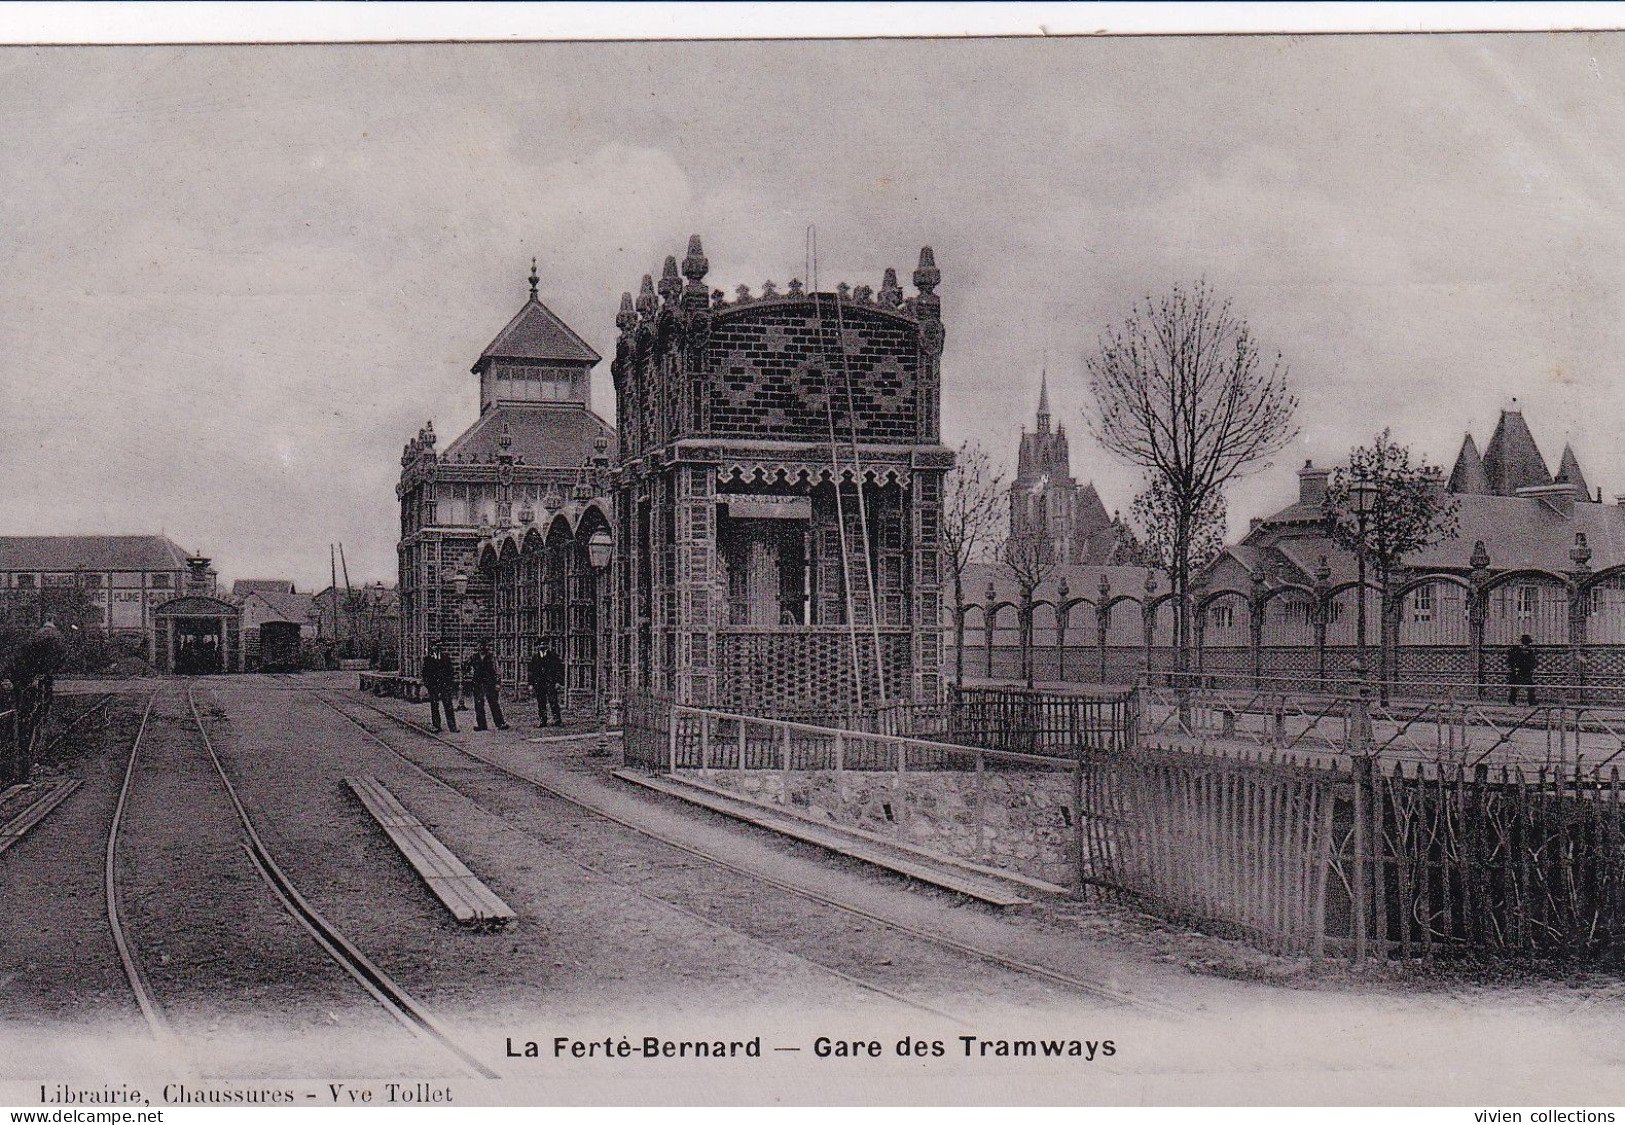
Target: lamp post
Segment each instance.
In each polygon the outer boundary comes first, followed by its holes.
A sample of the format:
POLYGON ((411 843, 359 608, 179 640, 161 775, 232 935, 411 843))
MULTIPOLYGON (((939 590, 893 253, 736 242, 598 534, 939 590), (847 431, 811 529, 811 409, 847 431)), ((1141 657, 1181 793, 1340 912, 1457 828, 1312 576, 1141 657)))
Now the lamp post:
POLYGON ((602 583, 612 557, 613 539, 608 529, 600 527, 589 536, 586 546, 587 559, 594 576, 594 596, 595 653, 595 692, 599 723, 598 737, 592 752, 596 757, 609 754, 608 735, 609 712, 605 698, 606 686, 604 641, 605 631, 599 624, 604 602, 602 583))
POLYGON ((1357 603, 1356 640, 1357 654, 1353 669, 1358 679, 1366 678, 1366 540, 1368 520, 1375 508, 1379 489, 1375 482, 1362 476, 1350 484, 1350 494, 1357 522, 1357 603))
POLYGON ((459 570, 453 573, 453 584, 455 601, 454 616, 456 625, 454 634, 456 652, 454 665, 457 687, 457 695, 456 710, 466 711, 466 701, 464 695, 464 683, 462 654, 463 646, 463 621, 465 602, 469 578, 466 572, 459 570))

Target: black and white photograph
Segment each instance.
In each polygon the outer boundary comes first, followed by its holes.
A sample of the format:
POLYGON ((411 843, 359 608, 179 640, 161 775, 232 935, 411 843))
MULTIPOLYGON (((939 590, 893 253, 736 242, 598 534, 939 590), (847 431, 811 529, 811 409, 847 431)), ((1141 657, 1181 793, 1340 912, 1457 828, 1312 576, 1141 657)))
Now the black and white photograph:
POLYGON ((877 34, 656 38, 660 4, 620 8, 613 34, 302 42, 11 42, 0 58, 0 1105, 43 1111, 658 1105, 1514 1106, 1567 1115, 1477 1120, 1608 1123, 1625 1092, 1625 442, 1625 34, 1605 30, 1334 34, 877 34))

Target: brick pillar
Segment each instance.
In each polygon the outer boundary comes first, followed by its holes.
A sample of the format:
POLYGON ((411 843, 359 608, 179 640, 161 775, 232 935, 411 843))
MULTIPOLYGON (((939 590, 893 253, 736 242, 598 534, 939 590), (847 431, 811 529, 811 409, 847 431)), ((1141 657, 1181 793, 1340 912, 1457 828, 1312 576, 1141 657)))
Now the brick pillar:
POLYGON ((673 586, 675 639, 674 663, 677 701, 702 706, 714 703, 717 690, 716 592, 715 587, 716 514, 714 468, 708 465, 683 464, 675 472, 676 527, 675 532, 676 571, 673 586))
POLYGON ((935 702, 940 696, 942 648, 941 593, 943 563, 940 543, 943 470, 933 469, 915 469, 903 501, 908 507, 911 555, 909 620, 911 625, 912 698, 916 702, 935 702))

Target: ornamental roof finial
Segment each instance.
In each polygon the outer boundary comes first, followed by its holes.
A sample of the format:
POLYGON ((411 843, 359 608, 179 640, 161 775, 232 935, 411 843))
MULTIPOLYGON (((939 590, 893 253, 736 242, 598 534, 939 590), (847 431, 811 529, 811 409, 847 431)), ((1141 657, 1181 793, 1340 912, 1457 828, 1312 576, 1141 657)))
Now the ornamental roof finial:
POLYGON ((530 273, 528 278, 530 291, 530 299, 534 301, 539 299, 538 294, 539 277, 537 270, 537 260, 534 256, 532 259, 530 273))
POLYGON ((935 265, 933 247, 925 246, 921 249, 918 268, 914 271, 912 280, 923 295, 931 295, 940 281, 940 272, 935 265))
POLYGON ((658 285, 658 290, 662 299, 668 302, 675 301, 681 293, 682 283, 679 274, 676 260, 674 256, 668 256, 664 264, 662 277, 658 285))

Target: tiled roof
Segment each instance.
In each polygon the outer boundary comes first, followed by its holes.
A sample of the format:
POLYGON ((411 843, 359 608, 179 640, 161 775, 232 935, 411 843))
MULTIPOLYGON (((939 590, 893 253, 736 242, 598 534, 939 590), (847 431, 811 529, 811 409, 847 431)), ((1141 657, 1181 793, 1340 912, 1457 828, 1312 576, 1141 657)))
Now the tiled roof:
POLYGON ((474 368, 478 370, 483 363, 492 359, 515 359, 594 364, 602 358, 558 317, 533 295, 525 305, 482 353, 474 368))
POLYGON ((615 431, 594 413, 578 404, 550 403, 546 404, 502 404, 485 411, 473 425, 446 448, 442 460, 473 459, 484 462, 502 452, 501 441, 504 424, 508 429, 510 445, 507 451, 530 465, 577 467, 595 454, 594 441, 600 434, 608 439, 607 454, 613 458, 615 451, 615 431))
POLYGON ((1502 496, 1514 496, 1519 488, 1549 485, 1552 479, 1545 462, 1521 413, 1515 410, 1503 410, 1495 431, 1483 455, 1482 463, 1491 491, 1502 496))
POLYGON ((278 619, 287 622, 305 625, 313 621, 314 602, 311 595, 276 591, 253 591, 252 595, 270 608, 278 619))
POLYGON ((294 590, 294 584, 291 580, 273 579, 240 579, 233 582, 232 591, 233 597, 241 597, 253 593, 282 593, 291 594, 294 590))
POLYGON ((1577 499, 1582 501, 1590 499, 1590 489, 1571 445, 1565 444, 1556 481, 1573 485, 1577 499))
MULTIPOLYGON (((1578 532, 1584 534, 1592 554, 1588 564, 1593 572, 1625 564, 1625 506, 1575 501, 1564 511, 1539 498, 1490 495, 1456 495, 1457 536, 1434 544, 1405 560, 1408 569, 1466 573, 1475 542, 1484 542, 1493 572, 1530 568, 1560 575, 1574 566, 1569 554, 1578 532)), ((1278 521, 1272 516, 1249 538, 1250 544, 1226 549, 1245 564, 1257 561, 1253 553, 1243 560, 1238 552, 1256 552, 1261 549, 1278 555, 1312 580, 1321 555, 1326 555, 1333 585, 1354 580, 1357 567, 1353 554, 1321 534, 1289 534, 1270 544, 1263 533, 1278 521)))
POLYGON ((1472 436, 1467 434, 1464 440, 1448 482, 1447 488, 1449 492, 1463 494, 1487 494, 1492 491, 1483 463, 1472 436))
POLYGON ((165 537, 156 535, 91 536, 0 536, 0 571, 179 571, 185 569, 188 553, 165 537))

